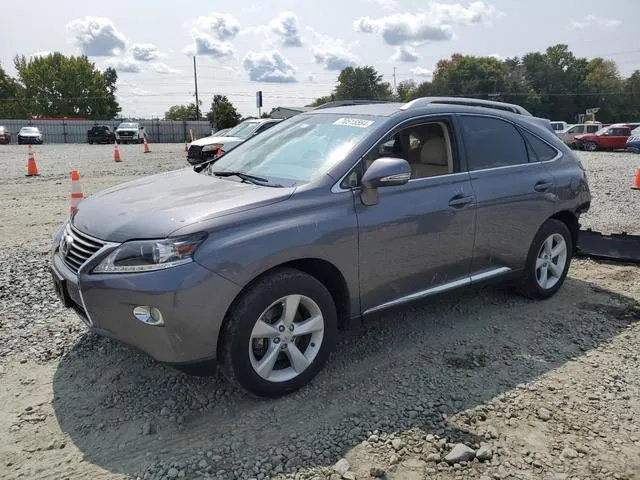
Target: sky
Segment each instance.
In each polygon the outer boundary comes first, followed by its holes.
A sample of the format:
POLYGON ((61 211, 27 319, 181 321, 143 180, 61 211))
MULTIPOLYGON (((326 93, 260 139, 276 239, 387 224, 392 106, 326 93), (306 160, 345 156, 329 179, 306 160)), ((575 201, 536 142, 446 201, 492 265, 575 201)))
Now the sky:
POLYGON ((293 0, 175 1, 133 1, 111 0, 107 2, 32 0, 24 2, 6 1, 0 15, 0 64, 11 74, 15 74, 12 63, 16 53, 31 56, 56 51, 69 55, 85 54, 100 68, 115 66, 118 72, 118 97, 124 117, 161 117, 170 106, 194 101, 193 60, 196 56, 199 98, 208 112, 213 94, 225 94, 243 115, 257 115, 255 91, 263 91, 263 112, 278 106, 302 106, 333 91, 339 71, 346 66, 371 65, 392 84, 406 80, 429 81, 437 61, 456 53, 505 57, 521 56, 563 42, 579 57, 601 56, 616 61, 622 76, 640 68, 640 48, 636 32, 640 0, 617 0, 613 9, 602 0, 485 0, 477 1, 347 0, 297 1, 293 0))

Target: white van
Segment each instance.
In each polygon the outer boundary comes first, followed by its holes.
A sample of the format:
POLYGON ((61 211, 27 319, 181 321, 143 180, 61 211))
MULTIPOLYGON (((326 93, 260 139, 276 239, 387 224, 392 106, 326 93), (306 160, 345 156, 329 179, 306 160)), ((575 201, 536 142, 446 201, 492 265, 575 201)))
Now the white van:
POLYGON ((551 127, 554 131, 557 134, 562 131, 568 128, 566 127, 570 126, 566 123, 568 122, 561 121, 551 121, 550 123, 551 127))

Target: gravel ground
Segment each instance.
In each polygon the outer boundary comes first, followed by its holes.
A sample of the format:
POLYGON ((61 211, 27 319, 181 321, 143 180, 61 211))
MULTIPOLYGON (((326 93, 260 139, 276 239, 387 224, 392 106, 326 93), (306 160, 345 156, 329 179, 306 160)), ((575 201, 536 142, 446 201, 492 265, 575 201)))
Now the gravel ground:
MULTIPOLYGON (((68 212, 71 168, 78 168, 85 195, 142 175, 184 166, 184 145, 151 145, 153 152, 143 156, 141 146, 121 146, 123 163, 114 163, 112 146, 48 145, 34 148, 41 176, 26 178, 26 147, 0 148, 1 187, 0 284, 0 384, 0 478, 181 478, 420 479, 640 479, 640 268, 576 260, 561 293, 544 303, 525 300, 497 287, 465 290, 379 316, 345 333, 327 366, 310 386, 284 399, 254 400, 231 388, 218 376, 206 378, 187 377, 131 349, 87 332, 75 315, 59 307, 51 288, 46 268, 50 239, 68 212)), ((582 219, 583 227, 605 232, 639 233, 640 194, 629 188, 640 157, 626 154, 581 153, 594 198, 591 211, 582 219)))

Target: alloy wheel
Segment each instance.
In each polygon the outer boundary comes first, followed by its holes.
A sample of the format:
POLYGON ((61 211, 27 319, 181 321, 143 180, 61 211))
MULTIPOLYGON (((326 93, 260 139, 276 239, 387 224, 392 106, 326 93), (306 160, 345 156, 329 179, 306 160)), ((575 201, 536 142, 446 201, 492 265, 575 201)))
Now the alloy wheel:
POLYGON ((539 250, 536 260, 536 281, 541 288, 547 290, 553 288, 560 280, 563 274, 567 261, 567 245, 563 236, 559 234, 554 233, 545 240, 539 250))

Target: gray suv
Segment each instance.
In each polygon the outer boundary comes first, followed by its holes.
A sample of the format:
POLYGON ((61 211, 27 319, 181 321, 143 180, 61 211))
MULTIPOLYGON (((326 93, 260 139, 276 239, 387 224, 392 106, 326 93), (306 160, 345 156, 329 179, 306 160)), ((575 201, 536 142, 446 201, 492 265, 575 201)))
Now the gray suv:
POLYGON ((550 131, 547 121, 534 117, 517 105, 469 99, 421 98, 405 104, 391 103, 362 104, 314 110, 290 118, 218 157, 197 165, 124 183, 85 199, 53 239, 52 268, 55 287, 65 306, 73 308, 93 331, 135 346, 157 359, 189 372, 208 373, 216 363, 229 380, 258 396, 278 396, 302 387, 320 371, 336 342, 339 330, 355 319, 453 289, 492 280, 507 281, 526 296, 542 300, 555 294, 565 279, 576 243, 580 214, 590 207, 590 194, 584 169, 572 151, 550 131))

